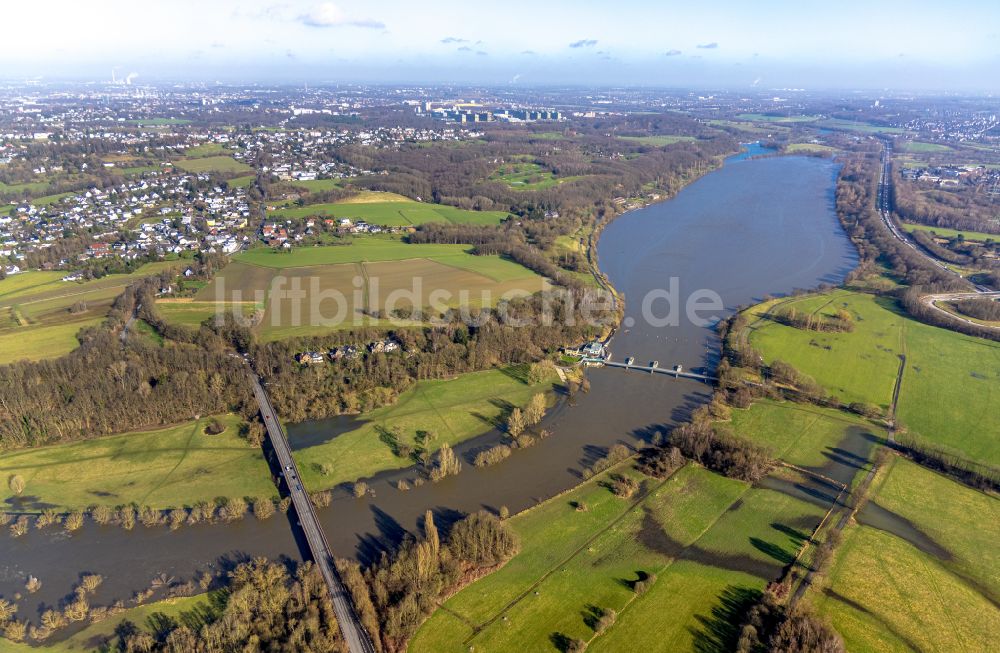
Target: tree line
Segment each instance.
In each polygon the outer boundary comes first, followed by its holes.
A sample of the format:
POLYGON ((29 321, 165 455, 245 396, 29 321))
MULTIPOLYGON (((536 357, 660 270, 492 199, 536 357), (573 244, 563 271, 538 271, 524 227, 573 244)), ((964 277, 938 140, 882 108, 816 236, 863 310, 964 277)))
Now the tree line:
POLYGON ((438 532, 432 512, 428 510, 424 518, 422 538, 407 537, 393 553, 384 552, 379 560, 363 571, 355 561, 337 560, 337 567, 351 595, 360 619, 376 643, 378 650, 393 653, 404 650, 408 641, 445 595, 453 593, 462 586, 504 563, 519 551, 519 540, 504 522, 491 513, 480 511, 460 519, 451 526, 444 540, 438 532))

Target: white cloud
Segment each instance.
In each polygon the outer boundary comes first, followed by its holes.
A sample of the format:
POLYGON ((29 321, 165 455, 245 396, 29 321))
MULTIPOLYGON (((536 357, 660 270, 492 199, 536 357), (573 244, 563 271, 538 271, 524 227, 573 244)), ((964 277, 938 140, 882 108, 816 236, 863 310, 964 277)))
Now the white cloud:
POLYGON ((321 28, 345 26, 379 29, 385 29, 384 23, 370 18, 354 18, 345 13, 340 7, 331 2, 324 2, 313 6, 307 13, 299 16, 299 21, 308 26, 321 28))

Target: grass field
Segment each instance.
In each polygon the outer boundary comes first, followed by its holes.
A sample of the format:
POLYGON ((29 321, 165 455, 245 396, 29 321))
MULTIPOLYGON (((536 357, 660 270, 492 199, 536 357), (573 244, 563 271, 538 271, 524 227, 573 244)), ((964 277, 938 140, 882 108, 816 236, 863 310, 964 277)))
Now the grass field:
POLYGON ((165 617, 180 623, 188 624, 196 629, 209 616, 215 613, 221 593, 210 592, 189 597, 167 599, 128 609, 116 617, 89 624, 78 632, 63 640, 46 642, 38 646, 22 643, 15 643, 0 636, 0 653, 28 653, 42 651, 49 653, 74 653, 119 650, 119 641, 115 630, 124 620, 133 624, 139 629, 152 633, 159 632, 165 617))
POLYGON ((92 318, 66 322, 54 325, 8 330, 0 330, 0 364, 6 364, 22 360, 40 360, 59 357, 75 349, 80 344, 75 335, 83 328, 101 324, 103 317, 92 318))
MULTIPOLYGON (((476 582, 449 599, 421 628, 411 644, 411 651, 452 651, 559 650, 568 639, 592 640, 588 650, 655 651, 706 650, 719 630, 733 625, 719 624, 715 613, 726 596, 759 592, 774 571, 794 556, 803 541, 799 531, 818 521, 823 510, 775 491, 755 489, 689 464, 665 482, 643 479, 645 496, 629 502, 612 496, 598 476, 567 493, 511 519, 510 523, 521 539, 522 551, 500 570, 476 582), (619 613, 617 623, 597 638, 589 620, 597 609, 613 608, 619 613), (648 593, 637 597, 630 585, 643 574, 656 574, 657 579, 648 593)), ((636 475, 621 465, 615 472, 636 475)))
POLYGON ((67 197, 78 194, 74 192, 63 192, 65 193, 60 193, 34 198, 31 203, 36 206, 49 206, 58 202, 67 197))
MULTIPOLYGON (((213 301, 201 301, 185 298, 178 299, 161 299, 156 302, 157 310, 163 318, 172 323, 197 329, 205 320, 217 314, 220 304, 213 301)), ((222 302, 221 306, 225 312, 232 313, 236 311, 245 316, 250 316, 259 305, 252 302, 241 304, 236 304, 232 302, 222 302)))
POLYGON ((769 115, 757 113, 745 113, 737 116, 738 119, 757 122, 780 123, 797 123, 814 122, 822 117, 817 115, 795 116, 785 116, 769 115))
MULTIPOLYGON (((133 502, 159 508, 179 507, 218 497, 278 496, 260 449, 251 446, 238 434, 240 422, 236 416, 223 416, 222 420, 227 428, 222 434, 211 436, 204 433, 207 418, 160 430, 123 434, 79 442, 4 453, 0 466, 0 473, 5 479, 14 474, 20 474, 27 482, 22 498, 26 503, 72 509, 98 504, 113 506, 133 502)), ((0 489, 0 502, 10 498, 10 491, 5 482, 0 489)))
POLYGON ((581 178, 577 176, 558 177, 549 170, 533 162, 522 161, 503 164, 498 170, 488 177, 488 181, 499 181, 507 184, 510 188, 518 190, 536 190, 548 188, 569 181, 581 178))
POLYGON ((135 279, 178 265, 177 261, 165 261, 145 265, 132 274, 115 274, 85 282, 62 282, 65 272, 31 271, 12 276, 0 281, 0 364, 26 359, 37 360, 62 356, 78 346, 76 335, 82 327, 98 325, 106 315, 114 299, 135 279), (73 307, 84 308, 78 312, 72 312, 73 307))
MULTIPOLYGON (((822 386, 845 402, 861 401, 873 403, 887 409, 890 403, 899 363, 898 357, 903 351, 902 330, 907 318, 881 307, 870 295, 853 295, 843 290, 828 294, 810 295, 780 302, 782 311, 793 307, 800 313, 832 313, 846 305, 855 317, 857 327, 853 333, 821 333, 787 327, 764 317, 752 331, 750 338, 752 344, 760 350, 768 364, 779 358, 791 364, 801 371, 814 377, 822 386)), ((753 322, 778 302, 774 302, 749 308, 748 319, 753 322)))
POLYGON ((286 251, 279 251, 269 248, 258 248, 237 254, 233 259, 238 262, 265 267, 280 268, 347 263, 400 260, 419 258, 435 258, 465 254, 469 247, 465 245, 408 244, 397 238, 388 237, 384 238, 367 237, 354 239, 348 246, 306 247, 294 249, 290 252, 286 251))
POLYGON ((844 637, 848 650, 866 652, 929 650, 990 650, 1000 627, 1000 611, 996 604, 1000 591, 1000 561, 994 544, 1000 536, 999 501, 901 459, 893 459, 877 479, 872 502, 901 516, 942 546, 954 558, 948 561, 921 549, 893 532, 866 525, 864 513, 859 516, 860 524, 850 524, 827 577, 811 589, 808 598, 844 637), (977 580, 973 584, 965 580, 970 574, 977 580))
POLYGON ((505 211, 473 211, 445 205, 424 203, 410 200, 377 201, 349 201, 284 208, 269 212, 269 216, 274 219, 293 219, 315 216, 350 219, 354 221, 362 220, 372 224, 384 226, 403 226, 418 225, 433 222, 444 222, 454 224, 497 224, 509 215, 505 211))
POLYGON ((433 380, 421 381, 400 396, 397 402, 363 415, 358 428, 342 434, 323 444, 298 450, 294 454, 307 487, 312 490, 332 487, 344 482, 371 476, 379 471, 406 467, 414 464, 414 460, 395 456, 382 438, 382 433, 398 429, 400 442, 417 449, 416 431, 428 431, 436 436, 428 449, 436 452, 444 442, 453 445, 492 429, 512 406, 524 407, 534 394, 551 392, 557 379, 554 373, 538 384, 527 384, 521 369, 491 370, 461 375, 451 380, 433 380), (327 474, 320 473, 320 465, 328 465, 327 474))
POLYGON ((698 140, 692 136, 668 135, 650 135, 648 136, 619 136, 618 139, 626 141, 648 146, 660 147, 680 142, 688 142, 698 140))
POLYGON ((825 389, 845 402, 861 401, 889 407, 901 353, 906 355, 907 362, 900 393, 897 415, 913 436, 977 462, 1000 467, 1000 422, 990 417, 1000 411, 1000 344, 919 323, 903 315, 890 300, 842 290, 788 300, 778 300, 784 309, 795 307, 798 311, 831 315, 841 307, 854 315, 856 327, 851 333, 821 333, 791 328, 761 316, 776 302, 750 308, 749 321, 760 318, 751 328, 750 342, 762 352, 767 363, 780 358, 816 379, 825 389))
MULTIPOLYGON (((864 419, 845 412, 806 404, 758 400, 749 409, 734 409, 729 427, 739 435, 768 448, 774 457, 794 465, 822 473, 847 439, 860 434, 865 434, 873 441, 885 439, 885 429, 864 419)), ((859 466, 858 472, 867 471, 859 466)))
POLYGON ((966 458, 1000 468, 1000 420, 995 418, 1000 412, 1000 344, 913 322, 906 327, 907 363, 900 394, 898 416, 901 423, 907 426, 912 434, 937 446, 943 446, 966 458))
POLYGON ((226 154, 227 150, 224 144, 213 142, 206 142, 187 149, 184 151, 186 158, 197 158, 222 155, 226 154))
POLYGON ((506 294, 533 294, 547 286, 543 278, 520 265, 497 256, 472 256, 464 245, 410 245, 396 238, 365 237, 354 239, 350 245, 300 248, 289 252, 260 248, 241 253, 189 302, 162 302, 158 304, 165 318, 193 326, 215 313, 214 301, 221 296, 228 303, 254 304, 264 309, 263 319, 257 330, 264 341, 294 336, 320 335, 333 329, 367 325, 390 325, 388 321, 375 318, 365 308, 384 312, 387 318, 396 309, 431 308, 435 313, 464 304, 470 306, 494 305, 506 294), (298 288, 305 292, 302 302, 287 301, 276 294, 280 290, 293 291, 298 288), (313 298, 325 298, 320 303, 313 303, 313 298))
POLYGON ((174 162, 174 165, 184 171, 192 173, 205 173, 210 172, 244 174, 252 172, 252 168, 248 165, 242 162, 236 160, 228 156, 204 156, 200 157, 181 159, 174 162))
POLYGON ((340 187, 344 181, 343 179, 317 179, 315 180, 304 180, 306 181, 296 180, 291 182, 293 186, 299 187, 309 191, 322 191, 329 190, 340 187))
POLYGON ((230 188, 245 188, 249 187, 255 178, 253 175, 246 175, 244 176, 236 177, 229 179, 227 183, 230 188))
POLYGON ((31 194, 44 192, 50 186, 50 182, 46 181, 39 181, 37 182, 29 182, 9 184, 0 181, 0 195, 13 194, 19 195, 26 190, 31 194))
POLYGON ((836 148, 828 145, 813 143, 792 143, 786 146, 785 151, 788 153, 826 153, 837 152, 836 148))
POLYGON ((926 225, 910 223, 902 223, 902 226, 906 231, 911 232, 919 230, 931 232, 942 238, 953 238, 960 235, 964 236, 965 240, 972 241, 983 242, 987 240, 992 240, 995 242, 1000 242, 1000 234, 992 234, 984 232, 964 231, 926 225))
POLYGON ((908 133, 904 128, 881 126, 869 123, 840 119, 825 119, 815 123, 815 126, 831 129, 836 129, 861 132, 866 133, 877 133, 900 134, 908 133))
POLYGON ((919 153, 932 153, 951 152, 953 148, 943 144, 933 143, 921 141, 907 141, 902 144, 901 150, 906 152, 919 153))

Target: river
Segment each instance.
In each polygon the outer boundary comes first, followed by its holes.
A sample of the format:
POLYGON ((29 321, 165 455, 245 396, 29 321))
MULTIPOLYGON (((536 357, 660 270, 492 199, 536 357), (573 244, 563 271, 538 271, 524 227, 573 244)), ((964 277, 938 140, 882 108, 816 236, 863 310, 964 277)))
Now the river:
MULTIPOLYGON (((764 297, 841 281, 858 260, 834 213, 835 164, 827 160, 807 157, 748 158, 746 153, 689 185, 671 200, 626 213, 605 228, 597 248, 601 268, 626 300, 625 321, 609 345, 617 361, 633 354, 639 363, 657 359, 661 366, 683 365, 685 369, 712 369, 719 349, 713 322, 764 297), (677 325, 653 326, 642 318, 642 300, 651 292, 670 289, 673 278, 682 303, 698 290, 716 292, 722 308, 701 313, 706 323, 694 324, 683 313, 677 325)), ((416 529, 425 510, 431 509, 444 524, 469 511, 507 506, 514 513, 578 484, 582 470, 618 442, 634 446, 681 420, 710 396, 710 388, 698 382, 606 368, 588 370, 591 391, 560 401, 539 425, 553 434, 496 466, 477 470, 470 462, 475 451, 501 438, 493 431, 455 448, 466 462, 460 475, 404 492, 392 487, 398 478, 416 478, 412 470, 381 474, 370 482, 375 496, 357 500, 342 489, 320 516, 333 549, 340 555, 369 560, 380 549, 416 529)), ((53 530, 33 531, 17 540, 0 534, 0 597, 22 594, 27 573, 42 579, 42 590, 21 601, 21 619, 58 604, 70 593, 81 572, 102 574, 106 579, 91 603, 106 604, 117 598, 127 599, 159 575, 186 580, 199 570, 222 569, 250 556, 302 558, 286 518, 279 515, 261 523, 251 518, 233 525, 202 525, 171 532, 139 526, 131 532, 90 523, 71 537, 53 530)), ((291 444, 330 437, 342 419, 298 425, 290 429, 291 444)), ((665 299, 652 302, 656 315, 666 315, 665 299)))

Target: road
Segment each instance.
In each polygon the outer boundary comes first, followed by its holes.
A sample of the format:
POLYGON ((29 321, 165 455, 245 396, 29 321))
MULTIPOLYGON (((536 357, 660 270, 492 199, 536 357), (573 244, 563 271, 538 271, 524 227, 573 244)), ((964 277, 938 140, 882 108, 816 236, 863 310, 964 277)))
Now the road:
POLYGON ((318 567, 328 587, 333 607, 342 633, 351 653, 375 653, 375 648, 367 632, 360 623, 349 596, 334 567, 332 551, 320 524, 309 496, 301 484, 301 479, 285 435, 268 396, 257 375, 250 372, 254 392, 271 444, 279 462, 293 506, 301 528, 306 538, 314 562, 318 567))
MULTIPOLYGON (((968 283, 972 283, 959 273, 949 267, 943 262, 909 239, 892 218, 891 212, 892 210, 890 193, 891 185, 890 164, 892 151, 891 144, 886 143, 882 155, 882 165, 878 190, 877 206, 881 219, 894 238, 928 260, 940 269, 957 278, 968 283)), ((973 284, 977 293, 992 292, 987 287, 973 284)))
MULTIPOLYGON (((882 154, 882 165, 878 189, 877 206, 882 221, 894 238, 928 260, 943 271, 967 283, 972 283, 943 262, 909 239, 892 218, 890 164, 892 151, 890 143, 886 142, 882 154)), ((923 304, 951 319, 982 328, 1000 330, 1000 328, 982 324, 956 315, 937 306, 936 301, 964 299, 976 297, 999 297, 1000 293, 993 292, 990 288, 973 283, 974 291, 963 293, 948 293, 936 295, 927 295, 920 298, 923 304)))
POLYGON ((996 330, 1000 331, 1000 327, 981 323, 958 315, 938 306, 936 302, 943 301, 959 301, 964 299, 981 298, 989 298, 1000 299, 1000 292, 984 291, 977 290, 976 292, 931 294, 920 297, 921 303, 930 308, 949 317, 950 319, 960 321, 981 328, 996 330))

